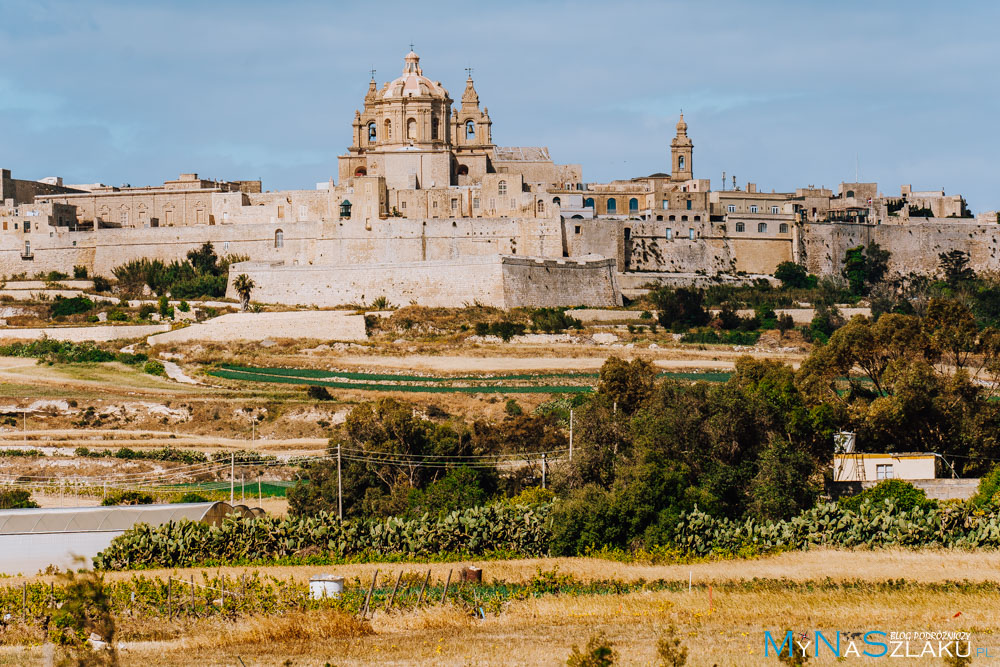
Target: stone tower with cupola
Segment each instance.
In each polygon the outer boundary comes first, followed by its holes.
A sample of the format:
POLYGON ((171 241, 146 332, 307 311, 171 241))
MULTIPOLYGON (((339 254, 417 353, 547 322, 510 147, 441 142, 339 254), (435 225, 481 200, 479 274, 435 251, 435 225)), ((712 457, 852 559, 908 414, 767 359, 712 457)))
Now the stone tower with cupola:
POLYGON ((685 181, 693 179, 693 143, 687 134, 687 125, 681 112, 679 121, 676 126, 676 135, 671 142, 671 158, 672 162, 671 173, 671 181, 685 181))

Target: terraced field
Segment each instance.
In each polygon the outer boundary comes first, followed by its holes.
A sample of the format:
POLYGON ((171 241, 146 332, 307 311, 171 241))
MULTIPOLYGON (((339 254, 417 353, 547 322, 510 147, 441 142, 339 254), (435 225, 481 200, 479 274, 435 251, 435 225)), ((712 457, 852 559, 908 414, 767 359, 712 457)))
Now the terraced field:
MULTIPOLYGON (((392 391, 442 393, 583 393, 593 391, 599 374, 591 372, 488 375, 441 376, 380 373, 367 373, 327 370, 223 365, 207 374, 220 378, 240 381, 320 386, 341 389, 356 389, 370 391, 392 391)), ((729 378, 730 372, 662 372, 659 376, 682 380, 724 382, 729 378)))

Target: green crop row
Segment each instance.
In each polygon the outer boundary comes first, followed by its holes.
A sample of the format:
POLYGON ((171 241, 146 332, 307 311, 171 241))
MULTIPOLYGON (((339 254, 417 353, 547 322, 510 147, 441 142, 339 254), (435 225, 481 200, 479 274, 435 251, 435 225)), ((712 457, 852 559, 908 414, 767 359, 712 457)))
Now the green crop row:
POLYGON ((540 386, 491 386, 487 385, 454 387, 446 386, 404 385, 361 383, 329 381, 219 369, 208 371, 209 375, 226 379, 287 384, 320 386, 339 389, 351 389, 367 391, 392 391, 430 393, 578 393, 592 392, 592 388, 588 386, 558 385, 540 386))

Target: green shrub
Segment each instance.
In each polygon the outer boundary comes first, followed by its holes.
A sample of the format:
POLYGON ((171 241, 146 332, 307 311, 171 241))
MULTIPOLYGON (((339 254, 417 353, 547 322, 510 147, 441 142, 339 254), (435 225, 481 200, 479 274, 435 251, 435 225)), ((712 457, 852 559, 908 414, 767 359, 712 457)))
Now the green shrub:
POLYGON ((154 360, 147 360, 143 366, 143 373, 159 376, 166 376, 165 366, 161 362, 154 360))
POLYGON ((530 316, 533 329, 540 330, 547 333, 555 333, 563 331, 568 328, 582 329, 581 321, 566 314, 565 309, 559 308, 539 308, 531 311, 530 316))
POLYGON ((208 502, 208 498, 196 492, 188 492, 171 502, 176 503, 199 503, 208 502))
POLYGON ((886 500, 891 499, 897 507, 905 511, 917 507, 923 507, 936 506, 936 502, 927 498, 925 492, 902 480, 892 479, 881 481, 873 487, 853 496, 843 497, 838 502, 844 507, 856 512, 864 502, 868 501, 879 506, 886 500))
POLYGON ((138 319, 143 320, 148 320, 153 313, 157 311, 157 307, 150 304, 144 304, 140 306, 138 313, 138 319))
POLYGON ((178 310, 181 312, 190 312, 190 306, 186 300, 181 300, 178 306, 178 310))
POLYGON ((1000 507, 1000 465, 997 465, 988 473, 981 478, 978 487, 977 492, 971 500, 972 504, 978 507, 1000 507))
POLYGON ((39 506, 36 502, 31 499, 31 495, 29 491, 21 489, 0 489, 0 509, 13 509, 38 508, 39 506))
POLYGON ((94 308, 94 302, 83 296, 67 298, 57 295, 50 308, 51 317, 63 317, 88 312, 94 308))
POLYGON ((310 399, 324 401, 332 400, 333 398, 327 388, 319 385, 309 385, 307 389, 307 394, 310 399))
POLYGON ((567 660, 567 667, 611 667, 618 660, 618 653, 613 649, 613 644, 606 636, 602 630, 589 639, 585 648, 581 651, 574 643, 571 654, 567 660))
POLYGON ((80 266, 78 265, 73 267, 73 275, 74 279, 86 279, 88 276, 88 271, 86 266, 80 266))
POLYGON ((682 343, 720 344, 739 345, 755 345, 760 336, 760 332, 754 331, 724 331, 720 333, 710 329, 704 329, 684 334, 681 338, 682 343))
POLYGON ((132 505, 140 505, 153 504, 154 498, 150 495, 143 492, 131 490, 124 490, 126 491, 115 492, 105 497, 101 504, 103 506, 132 505))
POLYGON ((504 408, 505 414, 509 416, 518 416, 523 414, 523 409, 515 398, 511 398, 506 401, 504 408))
POLYGON ((121 322, 128 321, 129 318, 126 312, 119 308, 113 308, 108 311, 107 316, 108 321, 117 322, 121 322))
POLYGON ((94 276, 92 279, 94 292, 101 293, 111 292, 111 283, 107 278, 100 276, 94 276))
POLYGON ((158 311, 162 318, 169 319, 173 318, 174 314, 174 309, 169 304, 167 297, 165 295, 158 298, 158 311))

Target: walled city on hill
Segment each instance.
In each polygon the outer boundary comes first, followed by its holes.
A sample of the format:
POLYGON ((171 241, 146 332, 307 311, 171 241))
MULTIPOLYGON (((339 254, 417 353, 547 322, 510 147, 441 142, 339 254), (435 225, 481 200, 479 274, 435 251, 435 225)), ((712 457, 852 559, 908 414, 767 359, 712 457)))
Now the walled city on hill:
POLYGON ((585 183, 580 165, 556 165, 546 147, 499 147, 492 141, 492 120, 469 75, 458 104, 441 83, 424 76, 417 53, 406 54, 401 76, 379 87, 373 77, 351 124, 351 146, 338 159, 338 175, 304 190, 264 191, 260 181, 210 181, 190 172, 156 186, 139 187, 65 183, 56 177, 36 181, 17 179, 9 168, 0 171, 0 277, 86 268, 91 275, 109 275, 116 266, 133 259, 179 260, 209 241, 219 254, 248 257, 230 268, 230 297, 234 275, 248 274, 256 285, 255 299, 268 303, 321 306, 371 302, 380 296, 395 304, 458 306, 474 302, 497 306, 609 306, 621 303, 623 290, 657 282, 684 284, 722 277, 736 279, 772 274, 781 262, 794 261, 816 275, 840 274, 846 250, 873 242, 890 252, 890 274, 935 274, 940 253, 964 251, 976 271, 999 269, 997 212, 973 215, 962 196, 901 186, 899 194, 884 195, 875 183, 841 183, 836 190, 806 186, 787 193, 765 192, 752 183, 712 190, 710 180, 694 177, 694 146, 682 113, 670 146, 670 171, 604 183, 585 183))

